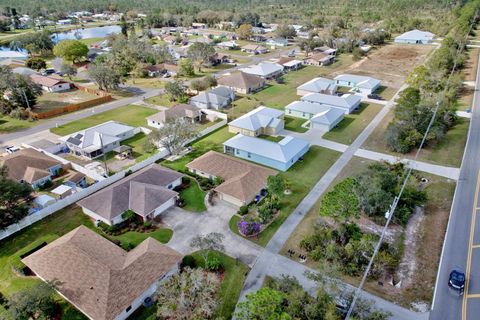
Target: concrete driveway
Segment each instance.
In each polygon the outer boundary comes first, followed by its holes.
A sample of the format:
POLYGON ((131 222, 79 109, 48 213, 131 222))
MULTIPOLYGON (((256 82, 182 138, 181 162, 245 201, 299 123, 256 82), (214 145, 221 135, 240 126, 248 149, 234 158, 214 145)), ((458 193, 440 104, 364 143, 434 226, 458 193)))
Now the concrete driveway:
POLYGON ((161 221, 174 230, 173 237, 167 245, 183 254, 187 254, 197 250, 189 246, 191 239, 198 235, 204 235, 213 232, 217 232, 222 234, 226 237, 223 242, 227 254, 240 260, 251 267, 263 248, 231 232, 228 224, 231 217, 236 213, 238 209, 223 201, 217 200, 215 206, 208 206, 207 212, 199 213, 195 213, 186 211, 178 207, 173 207, 166 212, 161 217, 161 221))

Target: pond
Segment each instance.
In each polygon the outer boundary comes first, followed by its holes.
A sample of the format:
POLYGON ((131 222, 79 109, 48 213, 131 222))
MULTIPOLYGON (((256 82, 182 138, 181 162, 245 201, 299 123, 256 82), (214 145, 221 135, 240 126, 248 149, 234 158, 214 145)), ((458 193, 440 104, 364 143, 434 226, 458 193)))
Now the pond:
POLYGON ((106 26, 87 28, 81 28, 73 30, 66 32, 58 32, 53 34, 53 38, 56 43, 62 40, 71 39, 76 39, 99 38, 103 38, 112 33, 120 33, 121 27, 117 25, 110 26, 106 26))

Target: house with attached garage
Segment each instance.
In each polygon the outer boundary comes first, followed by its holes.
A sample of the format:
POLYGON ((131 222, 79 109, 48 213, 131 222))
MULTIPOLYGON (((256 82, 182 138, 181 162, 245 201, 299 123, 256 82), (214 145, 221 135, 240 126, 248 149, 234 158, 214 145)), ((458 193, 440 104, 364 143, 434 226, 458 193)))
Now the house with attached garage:
POLYGON ((306 95, 301 98, 301 100, 307 102, 316 103, 327 107, 331 107, 340 109, 344 111, 344 113, 349 114, 360 107, 361 99, 358 95, 350 94, 344 94, 340 96, 335 95, 331 95, 319 93, 312 93, 306 95))
POLYGON ((222 200, 239 207, 248 204, 260 197, 266 188, 268 177, 277 175, 277 171, 217 152, 213 151, 209 151, 186 165, 189 171, 197 175, 210 179, 220 178, 224 181, 214 189, 222 200))
POLYGON ((371 77, 358 75, 346 74, 342 74, 335 77, 334 79, 337 86, 342 86, 351 88, 350 92, 358 93, 362 95, 366 95, 374 93, 381 85, 381 81, 377 79, 371 77))
POLYGON ((147 122, 148 126, 155 128, 161 128, 168 120, 182 119, 189 122, 193 124, 202 121, 202 111, 196 107, 188 104, 179 104, 169 108, 161 111, 151 116, 147 117, 147 122))
POLYGON ((102 124, 83 130, 77 132, 59 139, 64 141, 70 152, 77 156, 84 157, 88 159, 94 159, 102 155, 111 151, 120 146, 120 142, 134 136, 135 134, 135 128, 115 121, 109 121, 102 124))
POLYGON ((310 129, 318 129, 322 131, 327 132, 331 130, 335 127, 344 119, 345 113, 340 109, 335 108, 331 108, 327 110, 316 114, 310 119, 310 129))
POLYGON ((317 77, 297 87, 297 95, 303 96, 311 93, 315 93, 330 94, 330 95, 335 94, 337 87, 335 81, 327 78, 317 77))
POLYGON ((235 98, 235 91, 227 87, 216 87, 216 88, 206 91, 201 92, 197 95, 191 98, 190 99, 190 104, 198 108, 203 109, 212 109, 219 110, 229 106, 235 98))
POLYGON ((236 72, 231 74, 220 77, 217 81, 218 85, 229 88, 236 91, 237 93, 246 94, 252 93, 260 90, 266 85, 265 79, 259 76, 242 72, 236 72))
POLYGON ((161 166, 157 164, 152 164, 136 172, 109 186, 81 200, 77 204, 82 208, 83 212, 97 221, 101 221, 109 225, 115 225, 125 220, 122 216, 125 212, 130 210, 141 217, 144 221, 152 220, 175 204, 178 194, 174 189, 181 184, 183 175, 175 171, 161 166))
POLYGON ((239 134, 224 142, 224 152, 229 155, 247 160, 269 167, 282 171, 286 171, 294 164, 303 157, 305 153, 309 150, 310 146, 308 141, 290 136, 283 138, 280 142, 275 142, 268 140, 239 134))
POLYGON ((415 29, 404 33, 396 37, 394 41, 395 43, 406 44, 430 44, 433 40, 435 36, 432 32, 423 31, 415 29))
POLYGON ((178 272, 182 254, 150 237, 128 252, 104 237, 84 226, 80 226, 36 251, 22 258, 22 262, 41 280, 51 282, 56 281, 55 290, 89 319, 96 320, 125 320, 144 303, 147 298, 151 298, 168 277, 178 272))
POLYGON ((320 53, 315 53, 308 57, 304 59, 304 64, 308 65, 319 66, 323 66, 328 65, 334 62, 335 60, 335 56, 326 54, 327 53, 318 52, 320 53))
POLYGON ((0 159, 0 165, 7 168, 7 178, 22 183, 29 184, 33 189, 41 186, 48 182, 52 181, 53 177, 57 176, 63 168, 63 164, 57 160, 37 150, 30 148, 21 149, 0 159))
POLYGON ((240 70, 245 73, 256 75, 261 77, 265 79, 272 79, 278 77, 283 74, 283 71, 284 67, 276 63, 272 63, 260 62, 262 63, 241 69, 240 70))
POLYGON ((232 121, 228 124, 229 128, 229 132, 236 133, 240 133, 244 135, 254 137, 260 135, 277 135, 284 127, 284 112, 277 109, 261 106, 232 121))
POLYGON ((256 55, 259 54, 263 54, 268 53, 268 49, 260 45, 251 44, 247 44, 241 48, 241 51, 252 54, 256 55))
POLYGON ((71 89, 71 85, 70 83, 63 80, 51 77, 39 75, 40 74, 32 74, 29 76, 33 83, 37 84, 37 85, 41 86, 42 90, 49 92, 59 92, 69 90, 71 89))
POLYGON ((284 47, 288 46, 288 40, 284 38, 274 38, 272 39, 268 39, 266 42, 266 44, 270 46, 273 49, 277 47, 284 47))

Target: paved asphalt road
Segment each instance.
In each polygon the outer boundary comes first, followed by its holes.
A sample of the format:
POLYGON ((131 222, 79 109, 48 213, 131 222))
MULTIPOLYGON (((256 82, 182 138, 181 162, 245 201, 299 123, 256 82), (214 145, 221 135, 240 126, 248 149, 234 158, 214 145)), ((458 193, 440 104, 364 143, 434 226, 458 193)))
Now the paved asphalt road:
POLYGON ((430 320, 451 320, 458 319, 467 320, 480 319, 480 246, 480 219, 477 215, 479 206, 478 202, 479 196, 478 184, 480 183, 478 177, 480 165, 480 105, 478 91, 480 87, 480 64, 477 69, 473 107, 473 112, 466 147, 453 202, 438 274, 430 317, 430 320), (449 275, 452 269, 461 269, 467 274, 467 283, 464 296, 459 296, 449 289, 448 284, 449 275))

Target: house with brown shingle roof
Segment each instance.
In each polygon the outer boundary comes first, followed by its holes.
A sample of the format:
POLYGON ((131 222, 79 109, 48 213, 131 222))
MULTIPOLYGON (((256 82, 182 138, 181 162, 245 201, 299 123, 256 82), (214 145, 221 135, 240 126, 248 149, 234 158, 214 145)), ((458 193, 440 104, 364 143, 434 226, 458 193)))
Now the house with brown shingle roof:
POLYGON ((247 94, 258 91, 265 87, 265 81, 262 77, 255 75, 242 72, 236 72, 229 75, 224 76, 218 79, 217 82, 219 86, 227 87, 239 93, 243 94, 247 94))
POLYGON ((0 165, 7 168, 7 177, 12 180, 23 183, 28 183, 34 188, 38 187, 44 184, 48 181, 52 181, 52 178, 58 174, 59 170, 63 167, 61 162, 39 151, 29 148, 25 148, 6 156, 0 160, 0 165))
POLYGON ((312 55, 304 59, 304 64, 318 66, 324 66, 333 63, 335 60, 335 56, 334 56, 321 52, 312 55))
POLYGON ((242 206, 252 202, 261 191, 266 188, 268 176, 275 176, 278 172, 275 170, 264 167, 217 152, 213 151, 209 151, 186 165, 190 172, 206 178, 213 179, 219 177, 225 181, 214 189, 222 199, 237 206, 242 206))
POLYGON ((247 44, 241 48, 241 51, 252 54, 256 55, 259 54, 263 54, 268 53, 268 49, 260 45, 252 44, 247 44))
POLYGON ((100 235, 84 226, 80 226, 21 260, 36 275, 44 281, 58 281, 57 292, 62 296, 90 319, 95 320, 121 320, 125 319, 141 306, 144 300, 153 295, 164 279, 178 270, 178 265, 182 258, 180 253, 149 237, 132 250, 127 252, 100 235))
POLYGON ((172 107, 161 111, 151 116, 147 117, 147 123, 149 127, 159 128, 163 126, 167 121, 177 119, 183 119, 193 124, 202 120, 202 113, 200 109, 191 105, 187 104, 178 104, 172 107))
POLYGON ((52 77, 45 76, 37 74, 32 74, 31 76, 30 74, 30 79, 36 84, 40 86, 41 86, 42 90, 49 92, 57 92, 69 90, 71 89, 71 84, 61 79, 59 79, 52 77))
POLYGON ((84 213, 98 221, 102 221, 109 225, 117 224, 125 220, 122 216, 126 211, 131 210, 141 217, 145 221, 150 220, 156 217, 175 204, 175 201, 178 195, 173 189, 181 184, 183 175, 175 171, 161 166, 157 164, 152 164, 136 172, 113 184, 81 200, 77 204, 82 208, 84 213))

